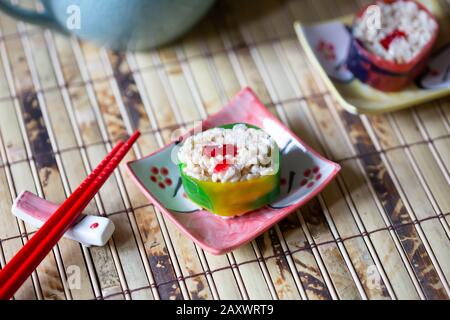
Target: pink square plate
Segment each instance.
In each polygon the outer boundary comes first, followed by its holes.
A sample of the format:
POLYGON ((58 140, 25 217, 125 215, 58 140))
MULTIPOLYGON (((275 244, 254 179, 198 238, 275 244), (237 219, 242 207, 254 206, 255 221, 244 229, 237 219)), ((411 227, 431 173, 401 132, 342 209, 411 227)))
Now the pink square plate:
POLYGON ((251 89, 245 88, 225 107, 202 122, 202 130, 225 124, 240 122, 256 125, 264 130, 274 138, 281 150, 281 193, 278 199, 269 205, 239 217, 228 219, 223 219, 199 207, 188 199, 184 192, 176 163, 171 160, 179 145, 179 141, 174 142, 151 154, 141 159, 127 163, 127 170, 135 182, 153 204, 190 238, 205 250, 214 254, 224 254, 253 239, 265 231, 320 192, 340 170, 339 165, 324 158, 305 144, 268 111, 266 107, 260 102, 251 89))

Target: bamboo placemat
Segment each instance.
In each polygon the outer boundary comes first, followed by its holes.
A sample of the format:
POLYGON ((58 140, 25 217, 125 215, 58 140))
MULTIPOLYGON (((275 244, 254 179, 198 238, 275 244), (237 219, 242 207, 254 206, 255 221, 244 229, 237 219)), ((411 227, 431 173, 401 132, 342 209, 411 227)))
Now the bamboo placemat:
MULTIPOLYGON (((450 294, 450 98, 395 113, 376 116, 358 116, 347 113, 335 102, 309 64, 296 38, 292 25, 294 20, 313 21, 350 13, 363 4, 345 0, 287 0, 283 1, 219 0, 206 19, 175 44, 156 51, 123 54, 112 52, 16 21, 0 14, 0 262, 3 266, 33 233, 34 229, 13 217, 10 211, 12 201, 20 191, 26 189, 55 202, 62 202, 119 138, 126 137, 137 128, 144 134, 126 160, 132 160, 155 150, 169 141, 171 132, 179 127, 190 128, 194 122, 217 110, 245 86, 251 86, 264 103, 306 143, 342 166, 340 175, 316 198, 251 243, 223 256, 214 256, 198 248, 145 199, 123 170, 110 179, 86 211, 111 217, 116 226, 116 233, 106 247, 86 248, 63 238, 16 295, 16 299, 435 299, 448 299, 450 294)), ((31 0, 22 0, 22 5, 35 6, 31 0)))

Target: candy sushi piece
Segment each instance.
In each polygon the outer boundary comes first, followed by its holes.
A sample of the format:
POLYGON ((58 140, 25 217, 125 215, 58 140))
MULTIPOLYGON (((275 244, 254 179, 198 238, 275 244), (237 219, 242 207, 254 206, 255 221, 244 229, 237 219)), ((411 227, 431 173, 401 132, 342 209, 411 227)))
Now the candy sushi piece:
POLYGON ((178 153, 180 175, 185 192, 189 199, 211 212, 223 217, 231 217, 243 214, 261 207, 271 202, 279 195, 280 189, 280 153, 276 142, 265 132, 259 128, 248 124, 236 123, 210 129, 186 138, 178 153))
POLYGON ((362 9, 356 16, 352 28, 352 38, 347 63, 348 69, 361 81, 381 91, 399 91, 412 82, 417 75, 421 73, 426 65, 426 60, 430 54, 438 34, 439 26, 435 18, 425 6, 413 0, 380 0, 362 9))

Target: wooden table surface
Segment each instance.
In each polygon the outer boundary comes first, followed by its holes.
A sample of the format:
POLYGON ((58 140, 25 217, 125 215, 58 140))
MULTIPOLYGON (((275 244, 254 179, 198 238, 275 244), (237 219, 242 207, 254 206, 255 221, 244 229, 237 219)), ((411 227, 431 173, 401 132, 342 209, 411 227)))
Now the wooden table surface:
MULTIPOLYGON (((448 299, 450 274, 450 102, 447 98, 399 112, 375 116, 357 116, 345 112, 336 102, 308 63, 292 28, 293 20, 313 21, 350 13, 362 4, 344 0, 263 0, 219 0, 206 19, 179 41, 162 49, 141 53, 116 53, 26 24, 0 14, 0 261, 3 266, 36 230, 13 217, 10 210, 12 201, 21 190, 28 190, 55 202, 62 202, 119 138, 126 137, 137 128, 144 134, 126 160, 132 160, 154 151, 169 141, 171 132, 178 127, 191 127, 194 122, 217 110, 245 86, 251 86, 263 102, 305 142, 343 167, 339 176, 317 197, 254 241, 226 255, 214 256, 197 247, 147 201, 122 169, 111 178, 88 208, 89 213, 105 215, 114 221, 116 228, 113 238, 105 247, 86 248, 64 238, 16 294, 16 299, 448 299)), ((32 0, 21 0, 23 4, 33 5, 32 0)))

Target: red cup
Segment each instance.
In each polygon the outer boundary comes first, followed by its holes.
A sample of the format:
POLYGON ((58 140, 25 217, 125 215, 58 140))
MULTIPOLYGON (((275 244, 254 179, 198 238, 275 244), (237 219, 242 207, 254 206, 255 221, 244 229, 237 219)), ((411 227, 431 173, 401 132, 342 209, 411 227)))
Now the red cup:
MULTIPOLYGON (((351 43, 349 53, 347 60, 347 67, 360 81, 369 85, 379 90, 389 92, 400 91, 414 80, 414 78, 420 74, 426 66, 426 61, 431 52, 439 31, 439 26, 436 19, 427 8, 418 2, 413 0, 400 0, 405 1, 414 2, 419 8, 427 13, 436 23, 437 27, 429 42, 423 47, 421 52, 414 57, 410 62, 402 64, 387 60, 367 50, 360 41, 352 35, 351 43)), ((359 11, 354 20, 353 25, 355 24, 356 20, 363 16, 365 12, 370 5, 368 5, 359 11)), ((390 4, 399 0, 382 0, 382 2, 390 4)), ((371 4, 376 6, 376 3, 371 4)))

